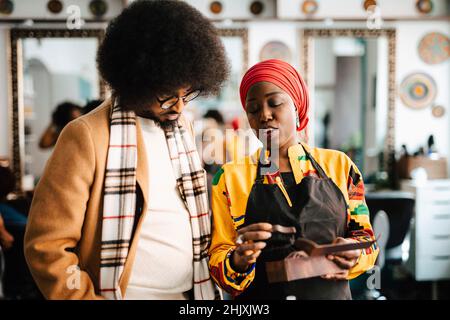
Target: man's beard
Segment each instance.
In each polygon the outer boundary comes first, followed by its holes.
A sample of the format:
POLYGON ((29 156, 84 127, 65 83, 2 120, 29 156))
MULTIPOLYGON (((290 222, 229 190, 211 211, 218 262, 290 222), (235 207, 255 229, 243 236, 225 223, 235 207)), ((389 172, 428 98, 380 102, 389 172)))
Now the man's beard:
MULTIPOLYGON (((140 111, 136 111, 136 115, 140 116, 141 117, 153 120, 157 126, 158 126, 164 130, 168 129, 172 129, 176 127, 178 123, 178 119, 174 120, 170 120, 162 121, 161 120, 153 111, 149 110, 138 110, 140 111)), ((171 112, 167 114, 179 114, 176 112, 171 112)))

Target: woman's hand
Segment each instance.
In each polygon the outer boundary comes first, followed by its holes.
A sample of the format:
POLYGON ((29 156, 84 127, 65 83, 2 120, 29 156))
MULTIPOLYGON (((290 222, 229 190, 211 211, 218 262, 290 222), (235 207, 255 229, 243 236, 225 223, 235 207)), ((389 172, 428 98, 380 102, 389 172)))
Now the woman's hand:
POLYGON ((233 266, 235 267, 236 271, 241 273, 245 272, 251 264, 255 263, 266 243, 262 241, 268 239, 272 236, 272 225, 268 223, 254 223, 238 230, 237 247, 233 252, 231 257, 233 266))
MULTIPOLYGON (((361 249, 353 250, 339 252, 332 255, 328 255, 327 258, 331 260, 337 264, 343 271, 335 274, 331 274, 323 275, 322 278, 330 280, 346 280, 348 275, 348 270, 355 266, 361 254, 361 249)), ((346 239, 341 237, 337 237, 333 243, 345 244, 346 243, 357 243, 357 240, 351 239, 346 239)))

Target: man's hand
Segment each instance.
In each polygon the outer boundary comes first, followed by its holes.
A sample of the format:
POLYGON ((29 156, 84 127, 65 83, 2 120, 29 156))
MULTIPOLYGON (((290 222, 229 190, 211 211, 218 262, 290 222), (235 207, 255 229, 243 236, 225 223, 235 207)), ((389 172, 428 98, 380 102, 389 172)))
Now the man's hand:
MULTIPOLYGON (((337 264, 343 271, 335 274, 331 274, 323 275, 322 278, 329 280, 346 280, 348 275, 348 270, 355 266, 361 254, 361 249, 352 250, 341 252, 336 253, 332 255, 328 255, 327 258, 331 260, 337 264)), ((353 239, 346 239, 341 237, 337 237, 333 243, 345 244, 346 243, 357 243, 357 241, 353 239)))
POLYGON ((231 257, 233 266, 237 269, 236 271, 242 273, 246 271, 251 264, 255 263, 266 243, 262 241, 268 239, 272 236, 272 225, 268 223, 255 223, 238 230, 238 236, 236 241, 237 247, 233 252, 231 257))

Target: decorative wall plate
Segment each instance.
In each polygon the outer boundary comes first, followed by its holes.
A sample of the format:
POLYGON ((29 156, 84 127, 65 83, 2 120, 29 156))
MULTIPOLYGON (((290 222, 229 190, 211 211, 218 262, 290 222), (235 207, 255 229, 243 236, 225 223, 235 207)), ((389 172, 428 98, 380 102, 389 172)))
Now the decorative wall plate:
POLYGON ((262 13, 264 9, 264 4, 260 1, 253 1, 250 6, 250 12, 254 15, 258 15, 262 13))
POLYGON ((450 57, 450 39, 442 33, 436 32, 432 32, 424 36, 421 40, 418 47, 419 55, 423 61, 429 64, 437 64, 442 62, 446 60, 450 57))
POLYGON ((47 8, 50 12, 54 14, 58 14, 62 11, 63 7, 63 5, 61 1, 57 0, 49 0, 47 4, 47 8))
POLYGON ((315 13, 318 9, 318 5, 317 1, 313 0, 304 0, 302 4, 302 12, 306 15, 311 15, 315 13))
POLYGON ((436 105, 432 107, 432 115, 437 118, 441 118, 445 113, 445 108, 441 105, 436 105))
POLYGON ((377 1, 375 0, 365 0, 363 4, 363 6, 366 12, 367 11, 368 11, 371 6, 377 6, 377 1))
POLYGON ((290 63, 291 57, 291 53, 288 46, 284 43, 280 41, 271 41, 266 44, 265 44, 261 50, 260 55, 260 61, 262 61, 270 59, 278 59, 290 63))
POLYGON ((89 4, 89 9, 92 14, 96 17, 100 17, 104 15, 107 11, 108 10, 108 6, 106 2, 103 0, 92 0, 89 4))
POLYGON ((417 0, 416 3, 416 8, 420 13, 425 14, 429 14, 433 9, 433 2, 430 0, 417 0))
POLYGON ((221 2, 219 1, 212 1, 210 5, 210 11, 214 14, 220 14, 222 12, 223 6, 221 2))
POLYGON ((0 14, 10 15, 14 10, 14 3, 10 0, 0 0, 0 14))
POLYGON ((436 84, 432 77, 424 73, 415 73, 406 77, 402 82, 400 86, 400 90, 399 94, 401 99, 405 105, 413 109, 421 109, 427 107, 432 104, 436 96, 437 91, 436 84))

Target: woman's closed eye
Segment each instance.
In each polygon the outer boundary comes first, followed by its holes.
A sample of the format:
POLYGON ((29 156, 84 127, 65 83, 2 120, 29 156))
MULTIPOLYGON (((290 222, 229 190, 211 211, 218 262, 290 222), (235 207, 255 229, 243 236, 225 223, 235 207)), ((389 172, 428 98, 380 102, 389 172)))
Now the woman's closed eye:
POLYGON ((259 110, 258 104, 256 103, 249 103, 251 104, 247 104, 246 109, 248 113, 253 114, 258 112, 259 110))
POLYGON ((272 99, 268 101, 268 105, 271 107, 276 107, 280 106, 285 102, 281 99, 272 99))
MULTIPOLYGON (((257 113, 260 109, 259 105, 256 103, 249 103, 248 105, 247 103, 246 109, 248 113, 253 114, 257 113)), ((283 100, 278 98, 279 99, 271 99, 267 101, 268 106, 272 108, 276 108, 284 104, 284 102, 283 100)))

